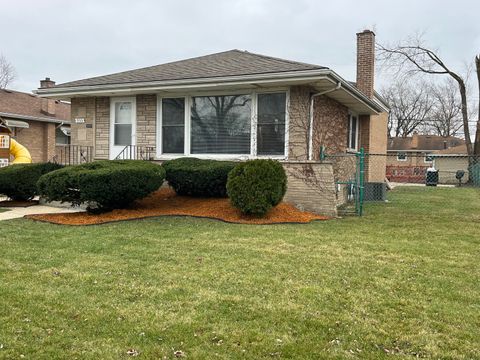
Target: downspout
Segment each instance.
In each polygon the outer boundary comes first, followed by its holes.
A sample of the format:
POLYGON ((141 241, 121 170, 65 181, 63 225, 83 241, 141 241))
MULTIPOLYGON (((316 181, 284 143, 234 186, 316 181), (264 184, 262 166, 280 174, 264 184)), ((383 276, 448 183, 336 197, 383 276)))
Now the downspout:
POLYGON ((327 90, 317 93, 315 93, 311 95, 310 106, 310 111, 309 132, 308 155, 308 160, 312 160, 313 158, 313 129, 314 107, 314 98, 340 89, 341 87, 341 82, 339 81, 335 87, 331 89, 327 90))

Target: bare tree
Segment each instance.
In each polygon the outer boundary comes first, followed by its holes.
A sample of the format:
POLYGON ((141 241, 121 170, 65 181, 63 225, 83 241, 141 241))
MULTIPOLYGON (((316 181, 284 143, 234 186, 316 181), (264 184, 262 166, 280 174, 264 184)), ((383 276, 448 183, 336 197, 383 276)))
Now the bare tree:
POLYGON ((430 115, 430 119, 427 124, 430 129, 432 129, 434 134, 445 137, 458 135, 463 126, 461 111, 462 107, 458 89, 453 79, 449 78, 445 82, 438 84, 431 85, 431 96, 433 103, 432 109, 430 115))
POLYGON ((6 88, 15 78, 16 74, 15 75, 15 70, 13 66, 4 56, 0 54, 0 89, 6 88))
POLYGON ((478 155, 479 153, 480 155, 480 55, 477 55, 475 59, 476 69, 477 78, 478 82, 478 113, 476 130, 476 134, 474 150, 474 154, 478 155))
MULTIPOLYGON (((473 149, 470 135, 468 109, 466 80, 463 77, 449 67, 441 58, 437 50, 428 48, 423 43, 421 36, 409 38, 405 41, 392 46, 377 44, 379 59, 382 62, 396 67, 400 70, 405 70, 407 74, 422 73, 436 75, 448 75, 455 81, 459 89, 461 101, 461 109, 464 134, 468 153, 473 155, 473 149)), ((480 145, 475 147, 480 151, 480 145)), ((480 141, 478 136, 475 143, 480 141)), ((480 122, 477 126, 480 126, 480 122)))
POLYGON ((382 95, 389 104, 391 108, 388 120, 388 130, 389 136, 400 137, 407 137, 420 127, 425 125, 433 107, 432 96, 429 85, 424 82, 416 82, 400 79, 393 83, 387 87, 382 89, 382 95))

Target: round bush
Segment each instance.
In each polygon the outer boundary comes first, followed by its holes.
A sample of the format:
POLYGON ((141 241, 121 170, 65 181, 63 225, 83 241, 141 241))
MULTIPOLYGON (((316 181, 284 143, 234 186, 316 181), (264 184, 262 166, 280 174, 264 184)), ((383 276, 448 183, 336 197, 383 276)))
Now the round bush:
POLYGON ((118 208, 126 208, 136 200, 141 199, 160 188, 165 178, 165 171, 162 166, 145 161, 131 160, 114 160, 112 161, 100 161, 69 167, 46 174, 39 179, 38 184, 39 193, 49 201, 69 202, 73 205, 84 203, 89 204, 88 211, 93 212, 103 212, 118 208))
POLYGON ((166 171, 166 178, 170 186, 174 189, 177 194, 182 195, 202 197, 226 197, 226 185, 229 172, 235 167, 235 163, 226 161, 204 160, 193 158, 181 158, 169 161, 163 164, 166 171))
POLYGON ((273 207, 279 204, 285 195, 287 184, 287 180, 285 172, 282 166, 278 161, 270 160, 251 160, 246 162, 238 164, 228 175, 227 190, 231 203, 243 213, 249 215, 263 216, 273 207))
POLYGON ((62 168, 62 165, 48 162, 46 163, 24 164, 14 164, 0 169, 0 193, 16 201, 26 201, 31 200, 34 196, 38 195, 36 184, 41 176, 52 171, 62 168))

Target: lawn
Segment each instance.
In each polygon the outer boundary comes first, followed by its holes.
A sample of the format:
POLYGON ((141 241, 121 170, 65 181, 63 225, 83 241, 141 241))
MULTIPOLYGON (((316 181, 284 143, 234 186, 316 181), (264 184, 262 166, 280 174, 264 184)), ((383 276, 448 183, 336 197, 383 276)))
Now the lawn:
POLYGON ((123 359, 138 354, 138 359, 156 359, 182 357, 193 359, 272 359, 364 358, 368 359, 421 357, 470 359, 480 357, 480 191, 472 189, 398 188, 389 194, 389 203, 366 205, 365 216, 311 223, 307 225, 234 225, 211 220, 186 218, 161 218, 86 227, 71 227, 46 224, 23 219, 1 222, 0 285, 0 358, 61 359, 123 359))

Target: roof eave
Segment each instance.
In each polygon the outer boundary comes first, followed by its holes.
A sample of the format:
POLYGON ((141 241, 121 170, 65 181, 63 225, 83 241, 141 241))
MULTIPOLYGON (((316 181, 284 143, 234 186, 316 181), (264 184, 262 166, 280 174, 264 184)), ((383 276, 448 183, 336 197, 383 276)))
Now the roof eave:
POLYGON ((130 93, 156 92, 172 90, 184 90, 189 91, 208 86, 213 87, 244 85, 252 84, 259 85, 274 85, 280 82, 286 82, 317 81, 326 78, 335 83, 341 82, 343 89, 347 91, 359 101, 360 101, 370 109, 372 113, 377 114, 386 110, 377 102, 369 98, 359 90, 333 71, 327 68, 323 69, 287 72, 224 77, 160 81, 129 83, 97 85, 70 87, 57 87, 34 90, 35 93, 41 97, 60 99, 65 99, 82 96, 121 96, 130 93))
POLYGON ((34 121, 45 122, 61 124, 70 124, 70 120, 53 118, 39 117, 27 115, 17 114, 12 113, 0 112, 0 117, 3 117, 9 119, 17 119, 34 121))

